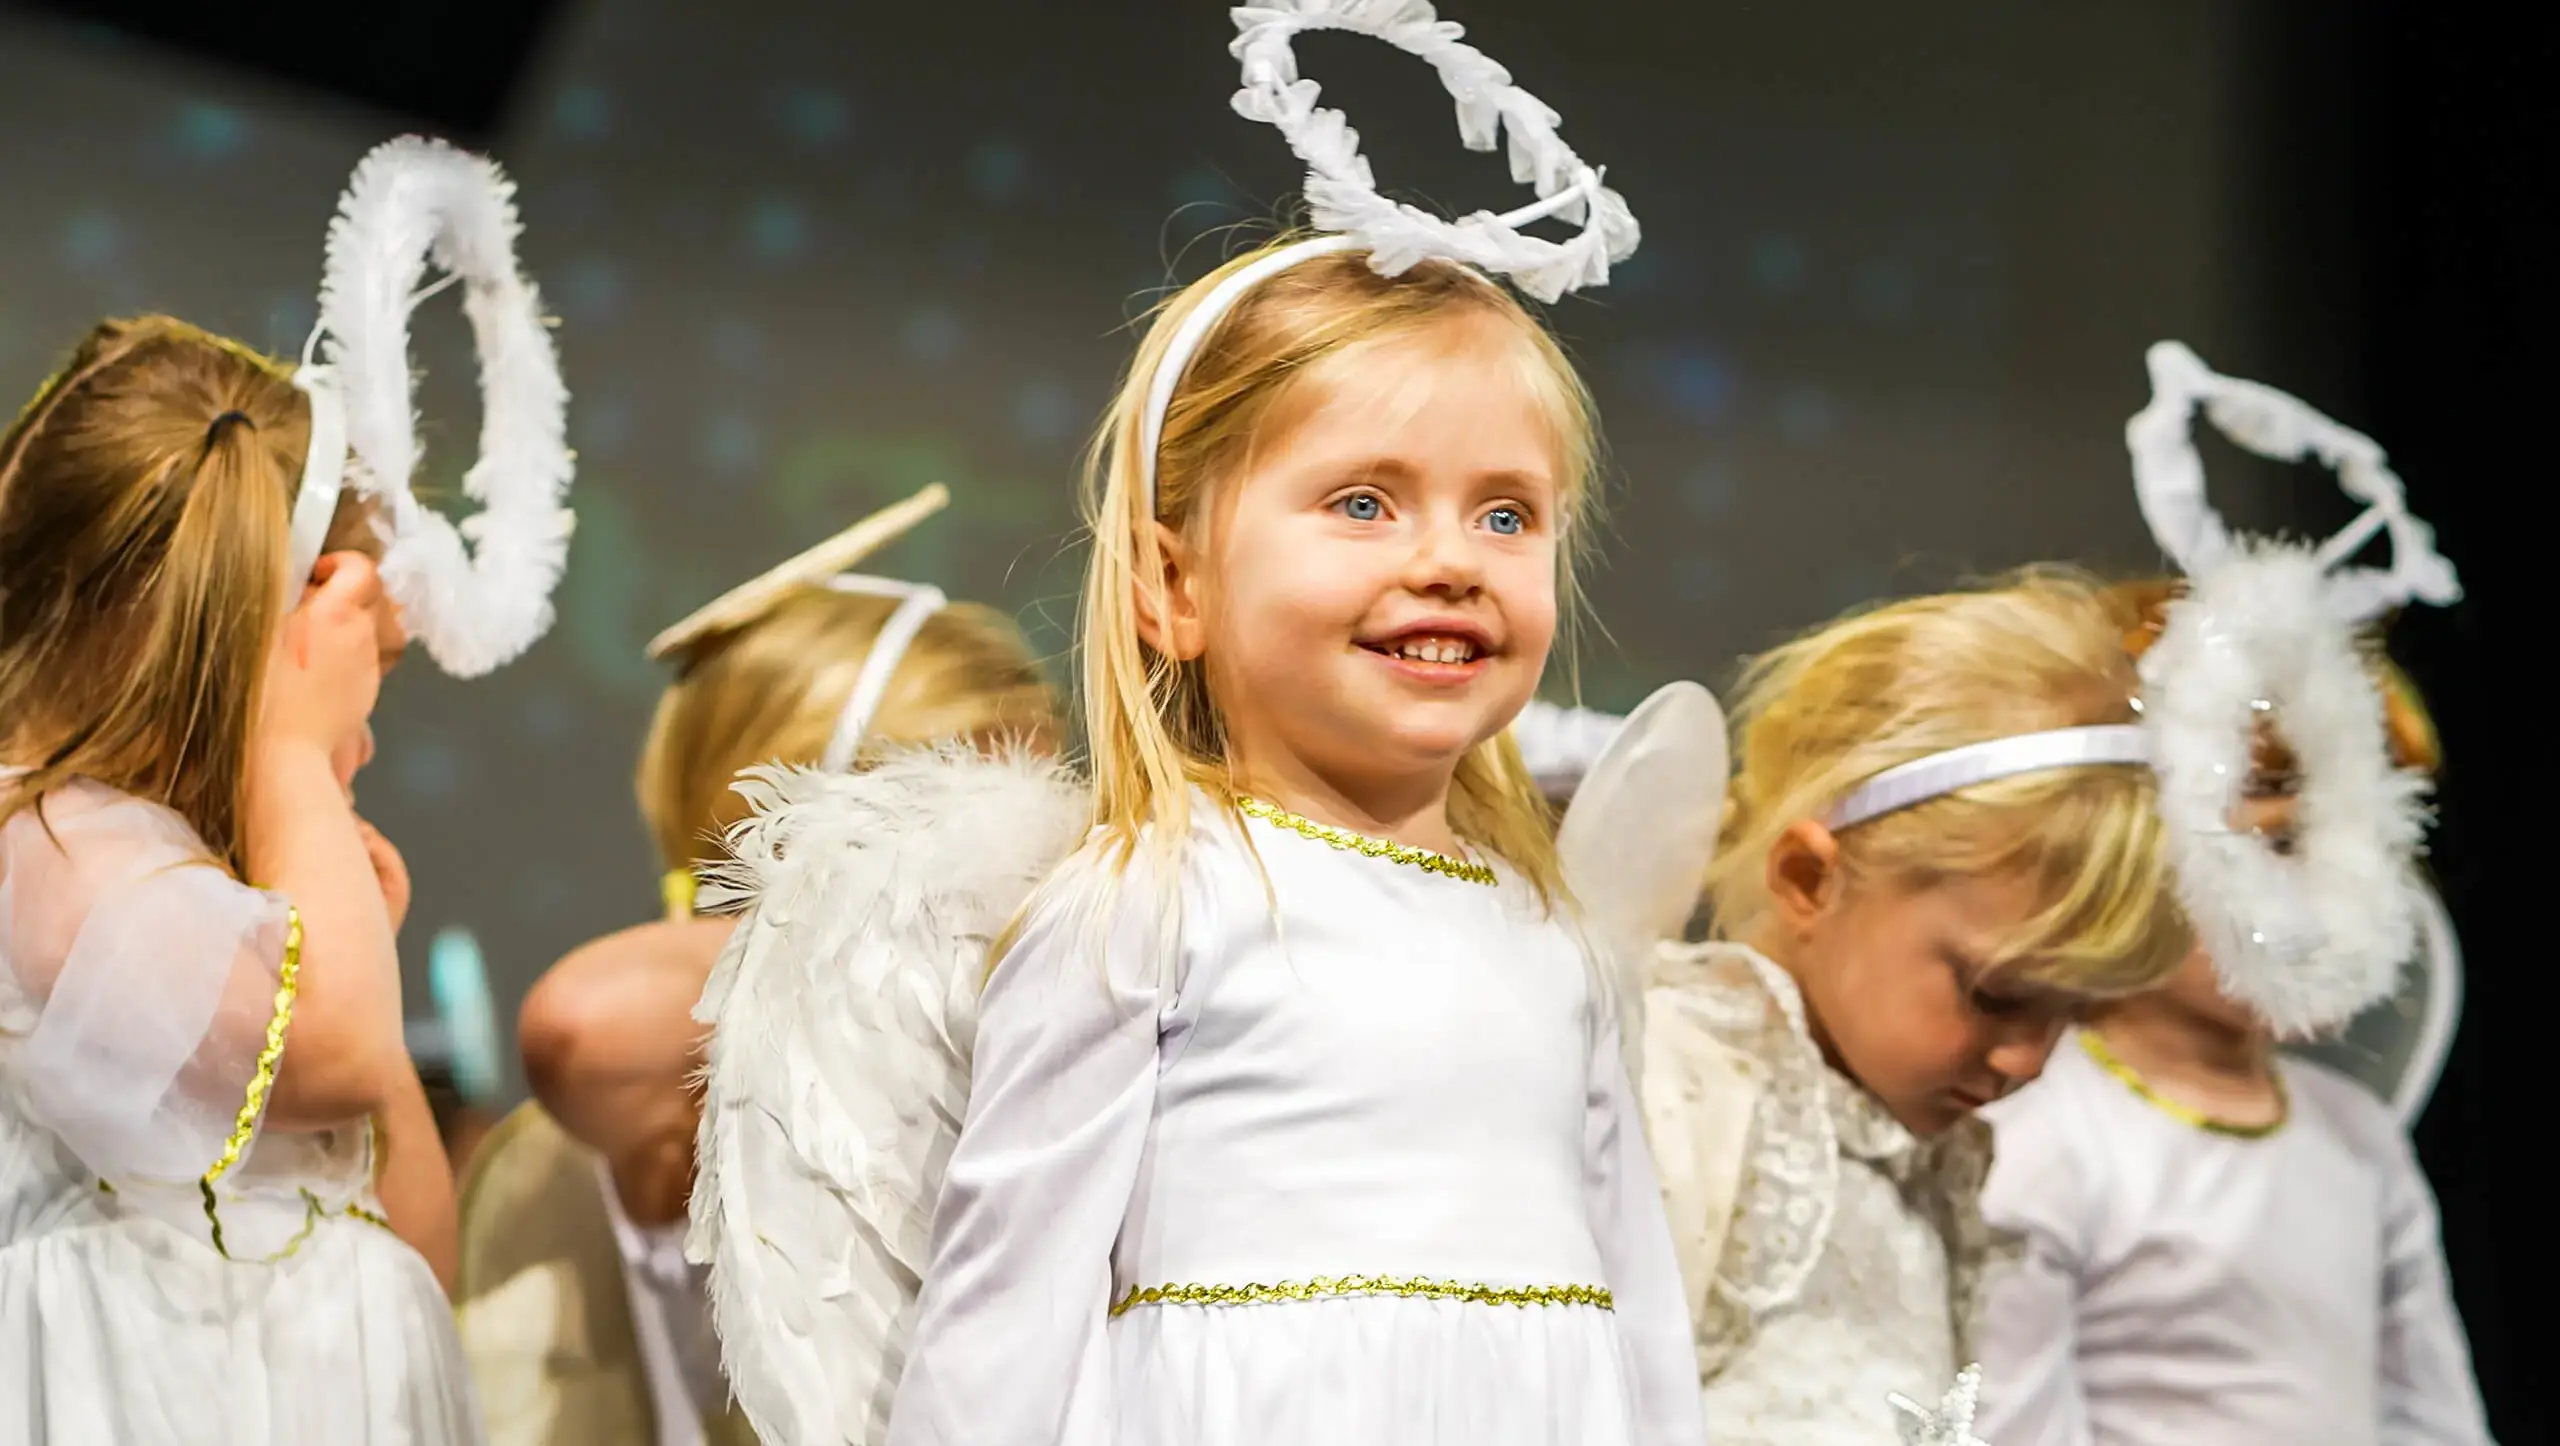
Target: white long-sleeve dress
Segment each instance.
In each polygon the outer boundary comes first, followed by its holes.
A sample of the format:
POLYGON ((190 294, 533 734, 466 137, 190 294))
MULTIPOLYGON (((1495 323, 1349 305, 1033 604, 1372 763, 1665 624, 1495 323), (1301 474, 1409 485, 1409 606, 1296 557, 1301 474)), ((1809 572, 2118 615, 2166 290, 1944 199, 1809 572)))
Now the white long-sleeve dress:
POLYGON ((1178 923, 1168 927, 1142 863, 1112 889, 1105 868, 1080 855, 1037 899, 980 1003, 967 1119, 947 1168, 890 1438, 901 1446, 1615 1446, 1704 1440, 1680 1281, 1614 1021, 1576 936, 1509 875, 1491 886, 1310 836, 1286 820, 1233 823, 1203 801, 1178 881, 1178 923))
POLYGON ((201 843, 171 810, 77 781, 0 827, 0 1446, 442 1446, 481 1439, 468 1379, 445 1299, 424 1259, 387 1229, 372 1193, 372 1143, 364 1128, 296 1134, 261 1130, 263 1095, 291 1038, 287 903, 204 864, 201 843))
POLYGON ((2026 1233, 2026 1261, 1993 1283, 1983 1350, 1984 1384, 1978 1434, 2000 1446, 2228 1446, 2296 1441, 2331 1446, 2477 1446, 2490 1440, 2443 1262, 2434 1200, 2392 1112, 2349 1078, 2308 1060, 2281 1064, 2291 1112, 2279 1130, 2253 1138, 2210 1132, 2151 1106, 2073 1040, 2064 1041, 2039 1082, 1993 1108, 1999 1151, 1985 1205, 1993 1220, 2026 1233))
POLYGON ((1935 1403, 1973 1350, 1984 1283, 2008 1244, 1983 1219, 1979 1195, 1990 1164, 1990 1131, 1975 1118, 1930 1138, 1915 1137, 1861 1086, 1829 1065, 1812 1035, 1798 987, 1777 964, 1741 944, 1666 942, 1655 949, 1645 991, 1644 1102, 1696 1323, 1697 1361, 1718 1446, 1889 1446, 1902 1438, 1889 1397, 1935 1403))

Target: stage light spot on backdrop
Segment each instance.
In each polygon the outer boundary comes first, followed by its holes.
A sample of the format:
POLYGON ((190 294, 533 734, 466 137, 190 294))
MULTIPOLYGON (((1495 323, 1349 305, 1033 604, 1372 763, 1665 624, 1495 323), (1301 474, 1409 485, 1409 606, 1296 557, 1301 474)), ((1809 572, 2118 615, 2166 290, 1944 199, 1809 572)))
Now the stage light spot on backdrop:
POLYGON ((1704 556, 1693 556, 1682 559, 1673 573, 1674 586, 1684 604, 1695 606, 1712 603, 1722 595, 1725 584, 1724 571, 1713 558, 1704 556))
POLYGON ((559 291, 562 306, 570 319, 589 323, 609 321, 618 318, 623 309, 624 289, 619 266, 608 257, 590 255, 573 260, 564 269, 559 291))
POLYGON ((1778 409, 1778 418, 1781 429, 1789 439, 1801 443, 1810 443, 1828 440, 1839 428, 1839 409, 1826 390, 1812 385, 1791 387, 1782 397, 1778 409))
POLYGON ((206 102, 191 102, 180 108, 174 129, 180 152, 189 158, 201 162, 220 161, 236 154, 244 147, 248 129, 246 120, 232 107, 206 102))
POLYGON ((979 143, 970 156, 968 170, 972 188, 981 199, 991 202, 1002 202, 1012 199, 1019 191, 1027 173, 1027 158, 1021 149, 1007 140, 991 138, 979 143))
POLYGON ((520 726, 526 738, 538 745, 556 745, 571 738, 576 733, 576 708, 574 702, 550 687, 538 687, 520 703, 520 726))
POLYGON ((608 457, 622 452, 628 445, 632 430, 632 407, 622 398, 587 393, 580 396, 578 405, 568 414, 572 445, 584 459, 608 457))
POLYGON ((1859 269, 1856 288, 1860 309, 1871 319, 1887 322, 1900 322, 1910 318, 1915 306, 1916 286, 1910 265, 1898 260, 1869 261, 1859 269))
POLYGON ((1703 522, 1721 518, 1732 509, 1740 490, 1731 466, 1720 458, 1710 458, 1698 464, 1682 481, 1680 495, 1685 508, 1691 517, 1703 522))
POLYGON ((1012 411, 1015 430, 1026 440, 1038 443, 1055 443, 1069 436, 1077 423, 1077 410, 1071 395, 1063 383, 1042 378, 1025 384, 1016 391, 1012 411))
POLYGON ((559 94, 552 109, 552 123, 557 132, 567 139, 585 142, 599 141, 607 137, 612 129, 613 109, 610 95, 602 86, 586 83, 568 85, 559 94))
POLYGON ((902 343, 910 355, 931 362, 946 362, 958 353, 963 340, 963 328, 958 318, 946 309, 936 306, 927 306, 910 313, 902 328, 902 343))
POLYGON ((1722 353, 1700 342, 1648 347, 1638 354, 1640 374, 1660 402, 1700 428, 1712 427, 1726 420, 1733 410, 1739 384, 1732 365, 1722 353))
POLYGON ((1883 570, 1868 564, 1852 563, 1833 568, 1825 581, 1829 610, 1837 612, 1865 604, 1886 596, 1889 590, 1889 581, 1883 570))
POLYGON ((1781 297, 1794 294, 1806 284, 1809 266, 1804 250, 1799 243, 1782 234, 1762 237, 1752 245, 1749 260, 1749 276, 1754 289, 1766 296, 1781 297))
POLYGON ((271 297, 266 305, 263 326, 263 344, 270 353, 298 362, 301 348, 316 324, 317 316, 317 301, 309 292, 297 292, 271 297))
POLYGON ((719 474, 734 479, 754 466, 760 456, 762 443, 761 431, 753 418, 743 411, 728 409, 707 420, 697 437, 696 456, 703 464, 719 474))
POLYGON ((764 359, 766 348, 764 332, 755 323, 736 315, 722 315, 710 324, 708 340, 710 354, 717 365, 732 372, 748 372, 756 368, 764 359))
POLYGON ((783 133, 804 145, 823 148, 839 145, 849 137, 852 126, 852 103, 839 91, 826 87, 794 83, 777 90, 771 105, 772 116, 783 133))
POLYGON ((67 220, 61 233, 60 253, 64 262, 75 270, 91 273, 113 264, 122 252, 122 229, 117 219, 103 210, 91 209, 76 213, 67 220))
POLYGON ((800 257, 809 247, 811 226, 805 210, 796 200, 776 197, 761 200, 751 208, 747 218, 747 238, 750 251, 757 259, 768 262, 778 262, 800 257))
POLYGON ((463 781, 463 761, 459 752, 442 737, 415 726, 401 728, 397 747, 385 747, 370 773, 388 766, 395 787, 411 804, 436 805, 449 801, 463 781))

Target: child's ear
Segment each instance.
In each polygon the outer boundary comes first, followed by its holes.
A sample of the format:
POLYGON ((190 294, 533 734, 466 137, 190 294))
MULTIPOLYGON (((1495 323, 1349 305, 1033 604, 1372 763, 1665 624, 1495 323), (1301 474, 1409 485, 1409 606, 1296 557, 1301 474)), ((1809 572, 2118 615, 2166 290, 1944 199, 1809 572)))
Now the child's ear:
POLYGON ((1765 867, 1765 882, 1776 917, 1792 935, 1810 930, 1838 891, 1840 874, 1839 842, 1834 834, 1820 822, 1808 819, 1792 823, 1772 844, 1765 867))
POLYGON ((1151 588, 1148 579, 1141 576, 1136 600, 1137 628, 1141 639, 1151 650, 1181 663, 1198 659, 1206 648, 1206 626, 1201 602, 1202 582, 1196 551, 1173 529, 1159 522, 1155 525, 1163 572, 1151 588))

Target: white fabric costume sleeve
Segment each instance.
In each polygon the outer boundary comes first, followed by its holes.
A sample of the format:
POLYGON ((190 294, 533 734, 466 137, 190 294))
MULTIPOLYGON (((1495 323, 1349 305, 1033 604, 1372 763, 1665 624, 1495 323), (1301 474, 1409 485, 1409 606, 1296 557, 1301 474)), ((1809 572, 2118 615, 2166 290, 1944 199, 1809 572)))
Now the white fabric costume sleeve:
POLYGON ((1511 734, 1534 781, 1550 799, 1570 799, 1588 771, 1626 721, 1619 716, 1588 709, 1565 707, 1533 699, 1511 725, 1511 734))
POLYGON ((2096 1440, 2078 1368, 2080 1285, 2090 1265, 2095 1233, 2093 1192, 2074 1140, 2088 1123, 2075 1109, 2036 1107, 2061 1103, 2051 1082, 2035 1086, 2048 1096, 2023 1095, 1994 1107, 1997 1159, 1983 1198, 1983 1215, 1993 1227, 2022 1233, 2025 1245, 2017 1262, 1990 1275, 1977 1350, 1985 1382, 1975 1429, 1980 1438, 2004 1446, 2089 1446, 2096 1440))
POLYGON ((2484 1446, 2491 1441, 2465 1335, 2451 1296, 2435 1200, 2403 1134, 2389 1132, 2389 1156, 2381 1162, 2387 1184, 2378 1398, 2381 1446, 2484 1446))
POLYGON ((9 820, 0 841, 0 1034, 21 1036, 8 1058, 30 1115, 102 1178, 181 1182, 201 1177, 216 1163, 239 1120, 276 1005, 289 914, 285 900, 241 884, 207 862, 193 830, 169 809, 78 781, 9 820))
POLYGON ((1641 1110, 1629 1080, 1620 1041, 1620 1016, 1604 997, 1596 1008, 1587 1121, 1591 1227, 1600 1252, 1632 1370, 1639 1442, 1700 1444, 1706 1441, 1690 1313, 1656 1172, 1646 1141, 1641 1110))
POLYGON ((1114 1247, 1134 1186, 1152 1116, 1158 1065, 1158 935, 1140 871, 1113 884, 1080 859, 1036 901, 1016 941, 993 972, 980 1004, 968 1114, 947 1166, 935 1214, 932 1250, 889 1432, 890 1446, 1108 1446, 1114 1435, 1111 1358, 1106 1332, 1114 1247), (1082 906, 1109 890, 1107 934, 1082 906))

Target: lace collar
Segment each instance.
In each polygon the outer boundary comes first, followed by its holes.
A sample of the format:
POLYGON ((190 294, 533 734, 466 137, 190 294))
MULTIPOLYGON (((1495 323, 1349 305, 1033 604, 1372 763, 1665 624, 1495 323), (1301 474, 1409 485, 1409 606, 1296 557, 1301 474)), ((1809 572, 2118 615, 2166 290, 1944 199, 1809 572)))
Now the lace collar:
POLYGON ((1934 1223, 1948 1248, 1951 1317, 1966 1352, 1976 1332, 1985 1269, 2015 1241, 1985 1224, 1979 1203, 1992 1158, 1992 1129, 1976 1117, 1924 1140, 1899 1123, 1872 1094, 1827 1063, 1811 1033, 1799 987, 1781 967, 1745 945, 1717 943, 1685 946, 1692 960, 1686 983, 1720 1041, 1755 1062, 1761 1085, 1748 1159, 1716 1271, 1713 1295, 1747 1319, 1795 1301, 1827 1248, 1844 1160, 1864 1161, 1887 1173, 1934 1223))

